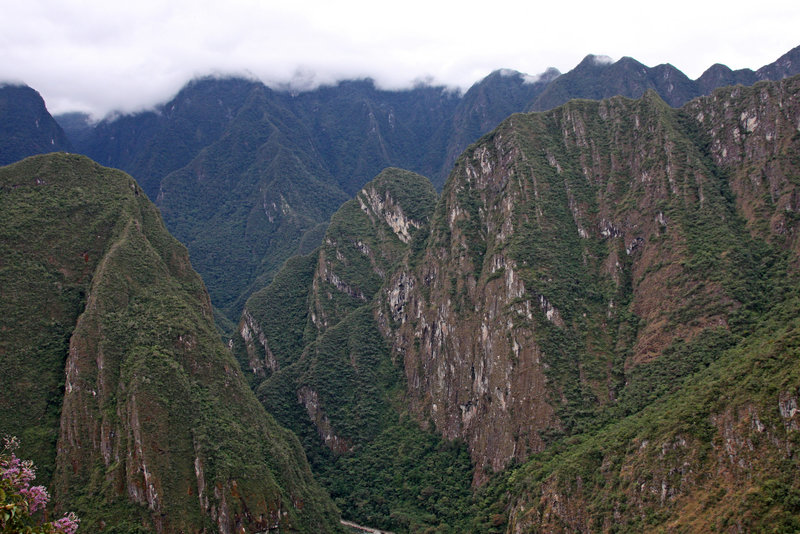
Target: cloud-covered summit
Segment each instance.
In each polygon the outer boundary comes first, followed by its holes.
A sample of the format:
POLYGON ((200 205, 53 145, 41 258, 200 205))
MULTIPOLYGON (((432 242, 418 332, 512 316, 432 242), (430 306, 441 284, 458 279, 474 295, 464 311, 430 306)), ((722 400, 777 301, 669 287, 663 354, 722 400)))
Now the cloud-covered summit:
POLYGON ((175 94, 188 80, 211 73, 255 77, 273 87, 288 86, 305 89, 346 79, 371 77, 380 88, 395 89, 412 86, 423 80, 463 90, 502 65, 524 73, 539 73, 552 66, 566 73, 590 50, 618 57, 629 55, 650 66, 670 62, 693 78, 717 61, 734 68, 764 66, 797 44, 795 36, 800 10, 795 1, 779 0, 758 14, 748 6, 728 5, 723 13, 715 6, 681 0, 657 19, 631 0, 608 3, 537 4, 504 0, 488 3, 475 0, 435 2, 410 0, 402 5, 349 0, 334 3, 312 0, 279 3, 250 0, 232 0, 228 2, 143 0, 125 4, 99 1, 30 0, 6 5, 0 23, 0 80, 21 81, 41 92, 53 114, 80 109, 100 117, 113 110, 127 112, 149 108, 175 94), (733 27, 748 27, 747 32, 730 32, 733 27))

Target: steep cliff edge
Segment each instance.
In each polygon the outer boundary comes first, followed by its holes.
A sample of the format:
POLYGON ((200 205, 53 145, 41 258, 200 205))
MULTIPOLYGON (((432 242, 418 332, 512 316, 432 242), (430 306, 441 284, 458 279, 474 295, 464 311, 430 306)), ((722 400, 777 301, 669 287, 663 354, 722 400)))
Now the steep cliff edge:
POLYGON ((794 203, 800 166, 797 155, 800 108, 797 103, 798 77, 781 82, 721 90, 675 111, 652 92, 635 101, 619 97, 599 102, 574 101, 549 112, 513 116, 463 154, 448 180, 435 213, 423 259, 395 273, 383 291, 381 314, 396 357, 403 357, 410 405, 421 421, 432 420, 437 430, 449 438, 462 438, 468 443, 476 468, 476 482, 566 435, 588 431, 608 419, 639 410, 717 356, 751 328, 779 293, 797 261, 794 203))
POLYGON ((53 435, 52 424, 60 425, 57 444, 46 440, 40 455, 55 465, 51 486, 57 505, 75 509, 83 516, 82 529, 94 531, 217 532, 255 531, 273 529, 313 532, 339 530, 337 510, 313 479, 297 439, 277 425, 255 399, 236 363, 222 345, 213 326, 211 306, 202 281, 192 269, 185 248, 167 233, 157 211, 130 176, 98 165, 84 157, 60 154, 29 159, 1 169, 4 312, 2 356, 7 372, 3 372, 4 402, 3 431, 22 429, 23 442, 39 433, 53 435), (40 367, 46 380, 36 381, 40 367))

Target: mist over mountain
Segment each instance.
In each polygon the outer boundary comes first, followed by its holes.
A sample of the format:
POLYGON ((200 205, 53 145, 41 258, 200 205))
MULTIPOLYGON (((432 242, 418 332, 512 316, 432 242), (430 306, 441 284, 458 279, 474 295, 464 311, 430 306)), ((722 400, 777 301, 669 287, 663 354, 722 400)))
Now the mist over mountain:
MULTIPOLYGON (((674 107, 701 93, 697 84, 669 65, 648 68, 628 57, 611 64, 590 56, 573 70, 560 76, 554 69, 535 77, 507 70, 496 71, 461 95, 441 87, 419 86, 403 91, 379 90, 370 80, 348 81, 300 93, 273 90, 254 80, 205 78, 188 83, 173 99, 150 112, 111 117, 93 126, 90 133, 80 121, 66 125, 77 134, 76 149, 105 165, 120 168, 137 177, 148 196, 159 206, 171 231, 188 246, 192 260, 208 286, 215 306, 234 322, 248 295, 269 281, 281 264, 294 253, 310 251, 321 237, 325 222, 337 207, 385 167, 394 166, 427 175, 439 190, 457 155, 511 113, 553 107, 573 98, 603 98, 618 94, 636 99, 651 87, 674 107)), ((797 70, 796 49, 759 71, 756 77, 781 76, 797 70)), ((707 91, 713 87, 708 76, 702 84, 707 91)))

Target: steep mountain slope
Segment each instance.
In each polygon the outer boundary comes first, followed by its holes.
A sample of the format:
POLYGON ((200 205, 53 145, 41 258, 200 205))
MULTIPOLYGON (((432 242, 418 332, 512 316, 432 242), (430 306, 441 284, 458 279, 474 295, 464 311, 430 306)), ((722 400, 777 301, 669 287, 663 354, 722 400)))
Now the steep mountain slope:
POLYGON ((697 87, 701 94, 707 95, 717 88, 726 86, 743 85, 748 86, 760 81, 755 72, 750 69, 741 69, 734 71, 728 67, 718 63, 707 69, 696 81, 697 87))
POLYGON ((800 367, 798 363, 798 304, 796 288, 785 302, 771 309, 750 336, 735 348, 715 354, 717 361, 684 383, 680 390, 633 416, 614 423, 595 435, 581 436, 532 459, 491 490, 513 496, 503 503, 510 516, 507 532, 635 532, 663 530, 693 532, 794 532, 800 529, 800 488, 797 453, 800 432, 800 416, 797 408, 800 397, 800 367))
MULTIPOLYGON (((396 235, 413 203, 376 201, 392 194, 375 190, 383 175, 334 215, 321 251, 293 259, 270 286, 249 299, 235 351, 265 406, 300 435, 314 468, 349 515, 399 532, 437 526, 425 513, 438 513, 448 528, 489 532, 646 530, 672 528, 698 531, 796 528, 800 490, 796 479, 797 401, 800 390, 795 342, 798 277, 797 178, 800 174, 800 77, 779 82, 724 89, 674 110, 650 90, 639 100, 574 101, 548 112, 512 116, 460 157, 427 226, 420 226, 404 247, 386 248, 391 220, 396 235), (409 498, 380 490, 406 455, 388 436, 428 436, 409 421, 396 425, 398 411, 449 440, 464 440, 471 456, 476 494, 471 506, 464 494, 466 469, 444 483, 460 496, 458 512, 448 508, 433 490, 407 483, 430 508, 409 506, 409 498)), ((442 465, 425 453, 425 465, 442 465)))
MULTIPOLYGON (((263 287, 288 256, 302 250, 304 236, 326 220, 347 197, 333 182, 322 162, 305 125, 283 106, 275 103, 272 91, 261 85, 253 88, 220 138, 205 148, 187 165, 162 179, 157 202, 171 230, 189 249, 193 263, 203 276, 215 304, 227 313, 237 312, 252 289, 263 287)), ((318 244, 318 232, 316 239, 306 252, 318 244)))
POLYGON ((292 98, 289 105, 309 130, 330 174, 349 198, 386 167, 398 167, 427 175, 439 170, 438 165, 447 140, 433 136, 438 127, 450 118, 461 99, 460 94, 440 86, 419 85, 407 90, 388 91, 376 88, 371 80, 341 82, 334 86, 321 87, 313 91, 300 93, 292 98))
POLYGON ((297 439, 277 425, 251 393, 237 364, 219 340, 213 325, 211 305, 201 280, 191 268, 185 248, 167 233, 158 213, 131 176, 98 165, 82 156, 58 154, 35 157, 0 169, 2 232, 0 274, 3 291, 1 358, 3 362, 0 431, 20 434, 35 458, 53 474, 50 484, 57 506, 78 510, 82 518, 81 528, 88 531, 141 532, 232 532, 273 529, 310 532, 338 531, 337 512, 324 491, 314 482, 297 439))
POLYGON ((319 243, 325 223, 336 208, 380 170, 395 163, 417 170, 426 165, 424 156, 435 149, 429 141, 435 128, 452 113, 459 96, 440 87, 423 86, 407 91, 379 91, 371 81, 346 82, 297 95, 273 90, 250 80, 207 78, 190 83, 171 101, 155 111, 108 119, 99 123, 79 149, 103 163, 116 166, 135 175, 161 209, 170 230, 188 246, 194 264, 207 282, 214 304, 231 317, 236 317, 249 293, 267 284, 280 265, 292 254, 307 252, 319 243))
MULTIPOLYGON (((261 84, 247 79, 230 79, 202 78, 190 82, 172 99, 154 110, 130 115, 113 115, 95 125, 90 135, 75 142, 76 149, 101 164, 122 169, 136 178, 149 198, 155 200, 158 195, 161 180, 168 174, 185 166, 204 148, 219 139, 234 118, 252 90, 261 84)), ((60 121, 70 117, 60 117, 60 121)))
POLYGON ((800 45, 789 51, 774 62, 760 68, 756 71, 756 75, 759 80, 778 80, 798 74, 800 70, 800 45))
POLYGON ((486 479, 483 465, 496 471, 546 447, 560 436, 585 432, 625 414, 637 412, 747 335, 760 316, 787 290, 787 277, 796 267, 795 199, 800 166, 798 155, 798 77, 783 82, 722 91, 675 111, 650 91, 640 100, 574 101, 544 114, 515 115, 461 156, 437 206, 423 260, 395 273, 384 290, 382 308, 396 356, 404 358, 409 401, 419 420, 430 420, 446 438, 464 438, 477 465, 476 482, 486 479))
POLYGON ((66 150, 72 150, 72 146, 62 129, 49 113, 41 96, 32 88, 22 85, 7 84, 0 82, 0 166, 9 164, 31 155, 66 150))
POLYGON ((370 525, 401 531, 418 531, 433 527, 446 530, 462 525, 469 509, 471 466, 463 444, 445 442, 408 419, 400 399, 403 392, 401 362, 391 358, 389 348, 376 325, 373 299, 388 276, 407 253, 424 242, 425 229, 437 196, 428 179, 400 169, 386 169, 334 214, 322 245, 315 254, 290 260, 269 285, 248 300, 233 346, 243 368, 248 370, 259 398, 277 419, 300 436, 316 474, 323 480, 345 516, 370 525))
POLYGON ((74 146, 84 147, 89 138, 93 135, 95 122, 89 114, 82 112, 68 112, 66 113, 58 114, 53 117, 63 130, 68 139, 70 139, 74 146))

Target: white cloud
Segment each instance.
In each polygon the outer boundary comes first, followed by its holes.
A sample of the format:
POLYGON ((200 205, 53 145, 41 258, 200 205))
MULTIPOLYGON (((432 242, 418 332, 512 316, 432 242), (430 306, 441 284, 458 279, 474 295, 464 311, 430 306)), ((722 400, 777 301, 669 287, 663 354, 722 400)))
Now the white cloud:
POLYGON ((229 0, 225 2, 198 0, 139 0, 129 3, 94 0, 30 0, 6 3, 0 25, 0 80, 23 80, 43 94, 52 113, 81 108, 100 115, 114 109, 129 111, 145 108, 170 97, 191 77, 211 73, 252 74, 272 85, 292 83, 307 87, 346 78, 371 76, 384 88, 405 87, 423 79, 464 89, 500 66, 535 75, 552 66, 566 73, 590 53, 632 57, 648 65, 670 62, 694 78, 714 62, 722 62, 733 68, 759 68, 795 46, 800 9, 794 0, 778 0, 757 14, 751 6, 727 5, 724 10, 705 3, 678 0, 662 11, 642 12, 642 3, 625 0, 613 2, 542 3, 495 0, 377 2, 362 0, 297 0, 282 5, 272 0, 229 0))
POLYGON ((615 62, 615 60, 609 56, 605 55, 595 55, 591 58, 596 65, 606 65, 611 64, 615 62))

